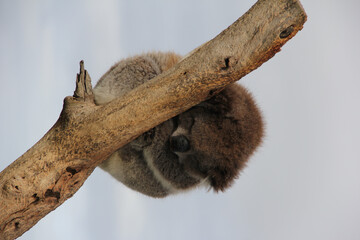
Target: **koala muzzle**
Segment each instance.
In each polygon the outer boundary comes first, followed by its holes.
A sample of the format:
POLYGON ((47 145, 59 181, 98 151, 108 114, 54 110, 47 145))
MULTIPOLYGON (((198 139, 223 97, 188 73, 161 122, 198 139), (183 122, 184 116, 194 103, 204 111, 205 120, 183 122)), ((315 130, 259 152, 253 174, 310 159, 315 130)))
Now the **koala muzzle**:
POLYGON ((189 149, 190 151, 190 143, 188 139, 183 135, 179 135, 170 138, 170 149, 174 152, 187 152, 189 149))

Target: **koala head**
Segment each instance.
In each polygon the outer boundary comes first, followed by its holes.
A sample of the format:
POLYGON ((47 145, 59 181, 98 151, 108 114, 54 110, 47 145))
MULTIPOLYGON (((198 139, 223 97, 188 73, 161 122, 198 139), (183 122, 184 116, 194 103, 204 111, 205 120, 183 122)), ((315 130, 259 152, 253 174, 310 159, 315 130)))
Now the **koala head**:
POLYGON ((152 142, 144 148, 144 155, 150 167, 161 182, 171 188, 178 190, 188 189, 202 182, 206 182, 216 191, 223 191, 230 186, 251 155, 260 144, 263 134, 263 125, 261 115, 253 99, 246 89, 239 85, 233 84, 214 97, 163 123, 152 130, 152 142))
POLYGON ((101 165, 101 167, 130 188, 153 197, 162 197, 205 184, 217 191, 223 191, 230 186, 239 174, 240 170, 244 168, 248 159, 260 144, 263 134, 263 124, 260 112, 250 94, 241 85, 233 84, 225 88, 222 92, 208 100, 197 105, 145 133, 120 149, 101 165))

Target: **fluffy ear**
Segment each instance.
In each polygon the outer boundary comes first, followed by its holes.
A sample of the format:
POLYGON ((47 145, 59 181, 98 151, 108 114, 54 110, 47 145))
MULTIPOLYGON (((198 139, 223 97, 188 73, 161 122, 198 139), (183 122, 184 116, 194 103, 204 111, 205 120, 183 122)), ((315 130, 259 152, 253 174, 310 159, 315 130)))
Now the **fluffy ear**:
POLYGON ((231 185, 238 176, 240 171, 245 167, 248 160, 261 143, 264 131, 262 117, 259 109, 250 93, 243 87, 236 84, 232 84, 226 88, 219 94, 200 104, 205 112, 211 113, 212 118, 216 119, 216 125, 212 125, 212 127, 207 133, 213 140, 206 144, 212 147, 206 147, 206 151, 202 151, 208 154, 208 160, 201 163, 202 167, 208 178, 212 187, 216 191, 223 191, 231 185))

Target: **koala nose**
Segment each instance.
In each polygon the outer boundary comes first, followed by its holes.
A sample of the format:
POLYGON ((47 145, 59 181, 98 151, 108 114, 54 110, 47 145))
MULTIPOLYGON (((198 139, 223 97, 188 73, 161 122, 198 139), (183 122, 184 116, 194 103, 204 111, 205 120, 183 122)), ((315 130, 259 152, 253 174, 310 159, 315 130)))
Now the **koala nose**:
POLYGON ((190 148, 190 143, 188 139, 183 135, 179 135, 170 138, 170 149, 174 152, 185 152, 189 150, 190 148))

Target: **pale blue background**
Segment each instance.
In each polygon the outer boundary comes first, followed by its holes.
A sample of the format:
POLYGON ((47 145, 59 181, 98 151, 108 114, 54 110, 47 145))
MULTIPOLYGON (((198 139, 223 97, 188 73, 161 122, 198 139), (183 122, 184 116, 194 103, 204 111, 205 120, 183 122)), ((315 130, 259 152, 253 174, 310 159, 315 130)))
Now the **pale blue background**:
MULTIPOLYGON (((266 119, 266 140, 232 188, 222 195, 201 190, 160 200, 152 199, 129 190, 97 168, 84 185, 73 197, 43 219, 19 239, 47 239, 158 239, 271 239, 278 240, 299 239, 360 240, 360 127, 360 79, 359 74, 360 60, 360 2, 356 0, 301 0, 309 17, 304 29, 284 47, 282 51, 260 68, 241 80, 255 95, 266 119)), ((28 149, 55 123, 62 108, 63 97, 72 95, 79 61, 83 58, 94 83, 117 59, 150 50, 173 50, 185 54, 216 35, 243 14, 256 1, 217 1, 213 0, 141 1, 31 1, 1 0, 0 5, 0 171, 28 149)))

